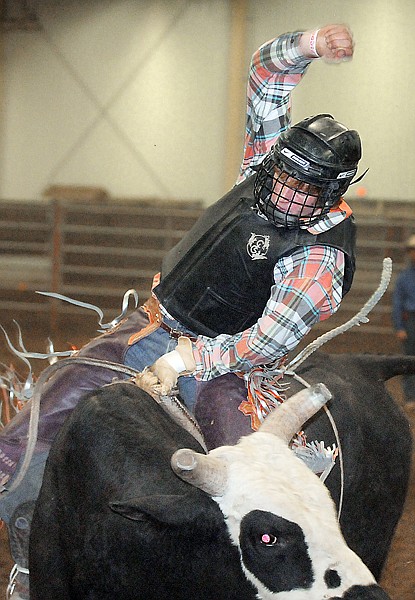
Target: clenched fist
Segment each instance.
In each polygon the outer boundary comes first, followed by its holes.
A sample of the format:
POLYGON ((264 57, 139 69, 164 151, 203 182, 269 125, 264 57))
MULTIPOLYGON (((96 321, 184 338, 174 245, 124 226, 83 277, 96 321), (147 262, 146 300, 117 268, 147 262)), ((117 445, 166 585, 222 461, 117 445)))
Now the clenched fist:
POLYGON ((349 27, 343 24, 333 24, 324 26, 317 30, 309 31, 304 32, 301 38, 300 45, 301 52, 306 56, 315 58, 320 57, 329 62, 339 62, 349 60, 353 57, 354 49, 354 45, 352 33, 349 27))

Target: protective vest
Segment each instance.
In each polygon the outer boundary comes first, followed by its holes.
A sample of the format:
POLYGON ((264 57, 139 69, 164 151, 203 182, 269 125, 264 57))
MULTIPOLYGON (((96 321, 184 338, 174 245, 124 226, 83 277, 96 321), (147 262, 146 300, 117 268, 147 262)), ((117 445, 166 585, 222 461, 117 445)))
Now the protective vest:
POLYGON ((314 245, 327 245, 342 250, 346 258, 343 295, 350 290, 355 269, 355 226, 352 216, 328 231, 317 235, 301 230, 284 230, 258 215, 254 209, 255 201, 253 195, 254 174, 244 182, 235 187, 214 205, 210 206, 187 234, 166 256, 162 263, 161 283, 153 290, 160 302, 172 316, 196 334, 214 337, 222 333, 235 334, 253 325, 260 317, 270 296, 271 288, 274 284, 273 271, 278 259, 293 252, 298 247, 314 245))

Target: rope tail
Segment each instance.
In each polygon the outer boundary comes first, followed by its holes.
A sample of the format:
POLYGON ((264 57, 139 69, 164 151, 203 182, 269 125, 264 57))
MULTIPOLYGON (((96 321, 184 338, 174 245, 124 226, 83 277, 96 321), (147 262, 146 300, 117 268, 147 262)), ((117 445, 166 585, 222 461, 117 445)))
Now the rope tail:
POLYGON ((380 300, 386 291, 390 282, 392 271, 392 262, 391 258, 387 257, 383 260, 383 267, 380 284, 373 294, 358 313, 347 322, 328 332, 322 335, 312 342, 289 363, 286 367, 286 371, 293 371, 311 355, 315 351, 328 341, 352 328, 353 327, 362 323, 367 323, 369 320, 367 316, 380 300))

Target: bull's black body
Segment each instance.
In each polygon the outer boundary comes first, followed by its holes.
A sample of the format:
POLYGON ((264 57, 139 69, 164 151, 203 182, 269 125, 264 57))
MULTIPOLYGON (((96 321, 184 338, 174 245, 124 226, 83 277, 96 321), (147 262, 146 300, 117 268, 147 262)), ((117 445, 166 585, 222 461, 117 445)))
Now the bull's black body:
POLYGON ((195 439, 175 423, 150 396, 135 386, 127 383, 107 386, 80 402, 61 430, 51 450, 32 526, 30 556, 30 600, 60 599, 119 600, 186 600, 190 597, 209 600, 255 599, 253 589, 242 573, 237 549, 231 545, 222 513, 217 505, 209 496, 179 479, 170 468, 171 455, 181 446, 203 451, 195 439), (131 511, 130 504, 136 504, 136 511, 131 511))
MULTIPOLYGON (((412 437, 406 417, 388 393, 385 381, 397 375, 415 372, 415 358, 400 356, 354 355, 344 354, 334 355, 316 352, 299 367, 298 374, 308 383, 325 382, 334 396, 327 405, 336 423, 341 442, 345 472, 343 504, 340 523, 347 543, 363 560, 378 580, 387 556, 394 530, 402 513, 408 485, 410 470, 412 437)), ((209 449, 224 444, 233 444, 243 435, 251 432, 249 419, 236 409, 245 396, 244 384, 231 375, 222 376, 222 385, 227 383, 227 389, 217 393, 218 380, 211 381, 203 388, 196 410, 196 416, 203 430, 209 449)), ((331 425, 325 411, 320 411, 305 427, 308 441, 324 441, 327 446, 337 442, 331 425)), ((338 506, 340 497, 340 464, 338 459, 337 464, 325 482, 338 506)), ((289 396, 298 391, 303 386, 287 376, 284 381, 290 384, 289 396)))
MULTIPOLYGON (((180 447, 202 450, 193 437, 174 422, 151 397, 130 383, 109 385, 81 400, 53 443, 32 524, 30 555, 31 600, 54 598, 61 600, 137 600, 186 600, 191 597, 200 600, 253 600, 257 594, 242 572, 238 550, 231 543, 223 516, 218 506, 208 495, 177 478, 170 467, 171 455, 180 447)), ((324 381, 333 393, 330 409, 337 423, 344 455, 345 481, 342 526, 347 542, 363 559, 375 575, 379 576, 397 522, 402 512, 409 472, 411 437, 406 419, 385 390, 384 379, 402 372, 405 358, 336 356, 315 353, 298 372, 310 383, 324 381)), ((234 386, 228 395, 224 390, 218 397, 213 383, 206 386, 199 400, 197 412, 210 446, 232 443, 242 434, 249 433, 249 419, 236 410, 244 391, 234 386), (222 401, 233 410, 225 410, 222 401)), ((326 414, 321 412, 310 421, 306 429, 309 440, 324 440, 327 445, 336 441, 326 414)), ((337 465, 326 482, 335 500, 339 498, 339 469, 337 465)), ((415 370, 415 362, 407 360, 408 371, 415 370)))

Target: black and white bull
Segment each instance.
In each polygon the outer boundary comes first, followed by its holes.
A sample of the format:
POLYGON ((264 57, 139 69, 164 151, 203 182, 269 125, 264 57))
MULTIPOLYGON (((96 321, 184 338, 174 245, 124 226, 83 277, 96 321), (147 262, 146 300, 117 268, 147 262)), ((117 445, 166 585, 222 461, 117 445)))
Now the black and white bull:
MULTIPOLYGON (((333 396, 328 405, 340 438, 344 467, 344 480, 341 486, 342 476, 339 459, 325 482, 338 508, 342 498, 340 525, 347 543, 364 561, 374 575, 379 580, 390 546, 394 531, 403 511, 410 473, 412 439, 407 419, 388 392, 384 382, 396 376, 415 373, 415 358, 406 356, 331 354, 316 351, 296 371, 310 385, 324 380, 333 396)), ((227 444, 234 444, 242 436, 250 432, 250 420, 236 408, 246 396, 245 385, 237 377, 227 375, 222 377, 220 395, 217 389, 218 380, 210 382, 202 389, 196 408, 196 416, 204 434, 208 449, 227 444)), ((332 425, 325 411, 320 411, 308 423, 305 430, 309 441, 323 440, 328 447, 337 442, 332 425)), ((289 396, 304 386, 288 376, 282 381, 290 383, 289 396)))
MULTIPOLYGON (((325 599, 364 600, 384 600, 389 597, 377 586, 371 572, 345 543, 338 526, 334 505, 325 486, 288 447, 289 439, 327 399, 323 386, 296 395, 269 417, 259 431, 243 438, 236 446, 221 446, 205 456, 199 442, 178 424, 147 394, 129 383, 108 385, 80 402, 65 424, 52 447, 32 525, 30 556, 31 600, 46 598, 104 600, 116 597, 122 600, 184 600, 190 597, 202 600, 248 600, 256 598, 282 600, 321 600, 325 599)), ((400 485, 404 488, 409 458, 408 429, 396 407, 381 398, 376 411, 367 409, 366 420, 373 421, 385 408, 388 419, 396 418, 400 426, 399 439, 383 434, 388 447, 383 449, 382 462, 387 471, 391 451, 395 450, 402 460, 400 485)), ((372 493, 353 485, 354 470, 345 456, 347 490, 370 499, 372 493)), ((366 560, 373 550, 370 543, 373 533, 370 529, 356 534, 355 538, 367 537, 366 560)), ((401 498, 393 498, 399 486, 390 489, 390 503, 398 505, 396 515, 402 510, 401 498)), ((372 455, 354 455, 358 470, 368 463, 372 455)), ((345 433, 353 439, 360 417, 356 416, 345 433)), ((345 501, 342 517, 347 524, 349 507, 345 501)), ((342 435, 346 430, 347 412, 339 429, 342 435)), ((315 439, 327 439, 317 429, 315 439)), ((325 366, 325 380, 332 385, 325 366)), ((363 384, 359 397, 365 396, 363 384)))

